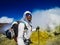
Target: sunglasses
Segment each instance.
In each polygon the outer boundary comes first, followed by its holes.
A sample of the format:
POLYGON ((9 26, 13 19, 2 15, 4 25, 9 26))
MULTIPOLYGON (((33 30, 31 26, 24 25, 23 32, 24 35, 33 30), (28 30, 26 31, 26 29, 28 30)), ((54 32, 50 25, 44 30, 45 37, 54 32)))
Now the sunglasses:
POLYGON ((27 12, 26 16, 31 16, 32 18, 32 15, 28 13, 27 12))

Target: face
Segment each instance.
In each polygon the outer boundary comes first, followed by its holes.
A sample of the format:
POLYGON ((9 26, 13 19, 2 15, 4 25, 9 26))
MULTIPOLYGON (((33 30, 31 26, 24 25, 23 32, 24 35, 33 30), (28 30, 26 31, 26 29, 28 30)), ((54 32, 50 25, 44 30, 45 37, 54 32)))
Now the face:
POLYGON ((33 16, 30 15, 26 16, 26 17, 29 22, 31 22, 32 18, 32 17, 33 16))

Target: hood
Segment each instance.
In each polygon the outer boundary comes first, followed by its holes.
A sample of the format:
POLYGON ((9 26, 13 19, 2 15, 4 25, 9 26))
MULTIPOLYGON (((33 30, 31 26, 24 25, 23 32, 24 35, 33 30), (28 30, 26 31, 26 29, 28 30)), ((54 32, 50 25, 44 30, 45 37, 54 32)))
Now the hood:
POLYGON ((27 13, 31 14, 31 12, 29 11, 25 11, 23 15, 23 18, 20 20, 25 21, 27 21, 25 22, 32 23, 30 22, 26 19, 26 15, 27 13))

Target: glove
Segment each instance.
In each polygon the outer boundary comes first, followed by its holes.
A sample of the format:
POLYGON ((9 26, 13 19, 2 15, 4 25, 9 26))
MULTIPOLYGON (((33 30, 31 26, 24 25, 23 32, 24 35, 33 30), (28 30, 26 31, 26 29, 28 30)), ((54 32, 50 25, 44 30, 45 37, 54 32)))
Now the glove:
POLYGON ((32 43, 33 42, 29 39, 25 39, 24 41, 26 45, 28 45, 32 43))

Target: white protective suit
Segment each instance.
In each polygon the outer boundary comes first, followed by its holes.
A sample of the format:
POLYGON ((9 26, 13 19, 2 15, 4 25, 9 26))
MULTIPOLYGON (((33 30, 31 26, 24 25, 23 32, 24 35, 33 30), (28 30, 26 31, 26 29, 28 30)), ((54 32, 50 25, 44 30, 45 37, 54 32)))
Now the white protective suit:
POLYGON ((18 27, 18 31, 17 44, 20 45, 25 45, 23 38, 23 36, 27 39, 29 39, 32 31, 32 27, 31 22, 28 22, 25 15, 27 14, 25 13, 31 13, 28 11, 27 10, 24 14, 22 21, 23 21, 24 23, 20 23, 18 27), (28 29, 28 30, 25 31, 24 27, 26 26, 24 24, 25 22, 26 25, 28 29))

